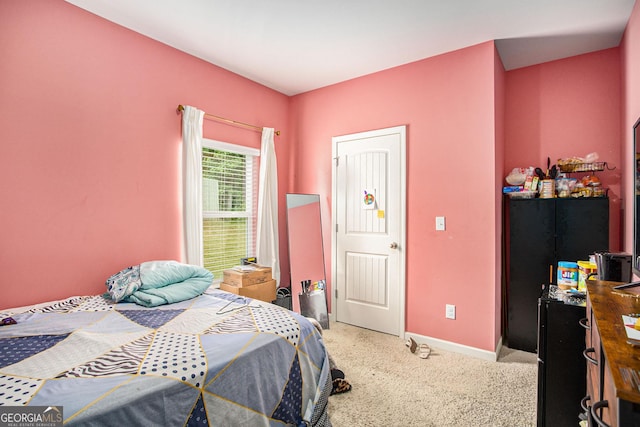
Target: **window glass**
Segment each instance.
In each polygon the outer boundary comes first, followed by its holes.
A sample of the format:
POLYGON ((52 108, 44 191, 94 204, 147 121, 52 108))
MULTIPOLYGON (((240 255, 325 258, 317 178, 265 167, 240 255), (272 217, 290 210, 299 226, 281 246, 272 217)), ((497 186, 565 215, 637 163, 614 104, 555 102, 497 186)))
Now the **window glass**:
POLYGON ((242 258, 255 255, 255 241, 257 198, 257 150, 217 142, 209 140, 203 140, 202 161, 203 247, 204 266, 214 274, 215 281, 221 282, 224 270, 240 264, 242 258))

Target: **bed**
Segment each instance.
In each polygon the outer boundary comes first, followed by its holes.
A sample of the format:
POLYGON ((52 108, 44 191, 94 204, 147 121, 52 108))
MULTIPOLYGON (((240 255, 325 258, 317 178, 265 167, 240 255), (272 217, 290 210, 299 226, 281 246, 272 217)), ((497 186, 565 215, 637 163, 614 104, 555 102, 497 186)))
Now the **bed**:
POLYGON ((280 306, 246 298, 210 287, 206 292, 189 300, 153 307, 146 307, 130 302, 116 303, 106 295, 80 296, 35 306, 23 312, 1 310, 0 319, 13 318, 17 323, 0 326, 0 405, 23 406, 61 407, 65 425, 157 425, 170 426, 213 425, 278 426, 282 425, 331 426, 326 406, 331 389, 330 367, 321 335, 307 319, 280 306))

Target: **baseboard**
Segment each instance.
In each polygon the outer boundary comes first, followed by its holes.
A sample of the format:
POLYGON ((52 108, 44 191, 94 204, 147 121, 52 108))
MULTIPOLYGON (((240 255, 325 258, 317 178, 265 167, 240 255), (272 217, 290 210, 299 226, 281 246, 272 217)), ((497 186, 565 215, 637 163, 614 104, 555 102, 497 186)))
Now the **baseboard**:
MULTIPOLYGON (((495 352, 493 352, 472 347, 452 342, 411 333, 405 332, 405 340, 412 336, 417 342, 421 342, 427 343, 430 347, 437 348, 462 354, 484 360, 493 361, 497 361, 503 345, 501 336, 496 346, 495 352)), ((328 314, 330 322, 335 322, 337 317, 332 313, 328 314)))
POLYGON ((501 337, 496 346, 496 350, 494 352, 480 349, 461 344, 430 337, 420 335, 412 333, 405 333, 405 339, 411 337, 419 343, 426 343, 431 347, 435 349, 441 349, 454 352, 489 361, 497 361, 502 345, 502 339, 501 337))
POLYGON ((496 359, 494 360, 497 360, 501 352, 501 350, 503 346, 502 342, 502 338, 501 336, 497 344, 496 345, 496 352, 495 350, 496 359))

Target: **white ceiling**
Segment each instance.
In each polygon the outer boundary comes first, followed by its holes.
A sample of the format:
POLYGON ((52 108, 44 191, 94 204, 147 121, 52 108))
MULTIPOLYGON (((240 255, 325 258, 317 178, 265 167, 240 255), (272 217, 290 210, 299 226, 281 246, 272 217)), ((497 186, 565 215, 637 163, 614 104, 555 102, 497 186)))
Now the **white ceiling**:
POLYGON ((506 70, 618 46, 636 0, 295 0, 66 0, 73 4, 130 29, 288 95, 293 95, 494 39, 506 70))

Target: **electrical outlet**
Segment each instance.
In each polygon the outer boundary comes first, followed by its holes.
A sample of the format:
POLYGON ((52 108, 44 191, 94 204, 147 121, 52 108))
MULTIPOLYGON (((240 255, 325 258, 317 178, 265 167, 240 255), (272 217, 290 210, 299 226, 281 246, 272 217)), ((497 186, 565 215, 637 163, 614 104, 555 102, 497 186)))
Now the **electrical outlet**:
POLYGON ((446 310, 445 317, 448 319, 455 319, 456 317, 456 309, 455 305, 447 304, 446 305, 446 310))

